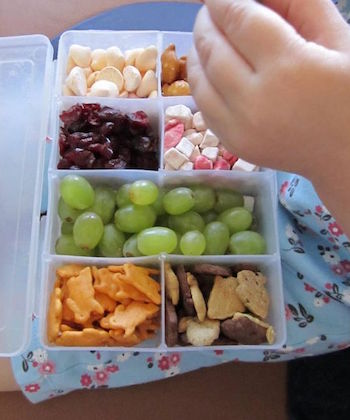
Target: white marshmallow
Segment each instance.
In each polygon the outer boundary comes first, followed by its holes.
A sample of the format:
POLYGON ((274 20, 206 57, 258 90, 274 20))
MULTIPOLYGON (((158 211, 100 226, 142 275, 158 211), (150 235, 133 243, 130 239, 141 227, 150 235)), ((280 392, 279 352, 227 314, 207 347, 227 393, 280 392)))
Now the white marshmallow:
POLYGON ((189 129, 184 132, 184 137, 186 137, 191 134, 196 133, 196 130, 194 129, 189 129))
POLYGON ((135 60, 135 65, 140 71, 155 70, 156 68, 156 64, 158 52, 156 46, 152 45, 150 45, 138 54, 135 60))
POLYGON ((123 73, 125 85, 125 89, 129 92, 134 92, 140 85, 142 79, 141 75, 139 71, 136 67, 129 65, 124 68, 123 73))
POLYGON ((203 140, 203 135, 200 133, 194 132, 196 133, 191 134, 187 136, 188 140, 194 145, 197 146, 201 144, 203 140))
POLYGON ((187 162, 183 164, 180 168, 180 170, 192 170, 194 165, 192 162, 187 162))
POLYGON ((197 147, 196 145, 190 157, 190 161, 193 162, 194 162, 194 161, 197 157, 201 155, 198 145, 197 147))
POLYGON ((143 77, 139 86, 136 92, 137 96, 143 98, 148 97, 148 96, 152 91, 157 90, 157 79, 154 71, 152 70, 148 70, 143 77))
POLYGON ((170 119, 175 119, 179 120, 184 123, 185 129, 186 130, 192 128, 192 120, 193 116, 191 110, 191 109, 184 105, 180 104, 179 105, 169 106, 165 111, 165 119, 167 123, 170 119))
POLYGON ((189 159, 175 148, 170 148, 166 153, 165 151, 164 158, 165 162, 172 166, 175 169, 179 169, 186 161, 187 163, 189 159))
POLYGON ((85 74, 82 68, 75 66, 70 72, 66 79, 66 84, 69 89, 77 96, 85 96, 87 93, 87 84, 85 74))
POLYGON ((195 146, 185 137, 184 136, 176 146, 176 149, 182 153, 189 159, 193 152, 195 146))
POLYGON ((253 196, 244 196, 244 208, 253 213, 254 209, 255 199, 253 196))
POLYGON ((125 60, 124 56, 119 48, 115 46, 107 48, 106 53, 107 66, 112 66, 116 68, 117 68, 121 73, 125 65, 125 60))
POLYGON ((232 170, 243 171, 247 172, 251 172, 257 169, 257 166, 248 162, 247 162, 242 159, 238 159, 235 163, 232 168, 232 170))
POLYGON ((219 150, 217 147, 206 147, 206 148, 202 150, 202 155, 206 157, 210 160, 214 162, 217 159, 219 150))
POLYGON ((72 46, 71 44, 69 51, 69 55, 73 60, 77 66, 82 67, 88 67, 90 66, 91 58, 91 49, 90 47, 86 47, 81 45, 73 44, 72 46))
POLYGON ((200 144, 200 148, 205 149, 203 148, 210 147, 214 147, 218 146, 219 142, 219 140, 213 132, 209 129, 207 129, 204 136, 202 143, 200 144))
POLYGON ((166 162, 164 168, 164 169, 169 171, 173 171, 176 169, 174 168, 170 165, 170 164, 166 162))
POLYGON ((118 88, 116 84, 110 81, 104 80, 99 80, 94 83, 91 87, 90 91, 89 96, 110 97, 118 97, 119 93, 119 92, 118 88))
POLYGON ((204 120, 201 112, 199 111, 200 112, 196 112, 193 117, 193 127, 198 131, 205 131, 207 128, 206 124, 204 120))

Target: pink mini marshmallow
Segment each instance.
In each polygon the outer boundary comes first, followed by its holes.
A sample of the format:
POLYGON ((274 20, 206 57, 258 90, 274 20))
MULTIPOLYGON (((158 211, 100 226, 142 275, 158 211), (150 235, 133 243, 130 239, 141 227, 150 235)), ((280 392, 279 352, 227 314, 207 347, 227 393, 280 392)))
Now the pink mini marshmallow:
POLYGON ((167 131, 175 126, 180 123, 180 121, 176 119, 171 119, 166 123, 164 131, 166 132, 167 131))
POLYGON ((218 170, 230 170, 231 167, 229 163, 224 159, 220 157, 218 157, 218 158, 214 164, 214 165, 213 169, 218 170))
POLYGON ((167 150, 178 145, 183 136, 184 130, 184 124, 180 122, 176 125, 166 131, 164 135, 164 148, 167 150))
POLYGON ((204 156, 202 155, 196 158, 194 162, 194 169, 201 170, 208 170, 213 169, 213 162, 204 156))
POLYGON ((231 166, 235 164, 235 163, 238 159, 238 157, 234 155, 225 149, 225 150, 222 155, 222 156, 231 166))

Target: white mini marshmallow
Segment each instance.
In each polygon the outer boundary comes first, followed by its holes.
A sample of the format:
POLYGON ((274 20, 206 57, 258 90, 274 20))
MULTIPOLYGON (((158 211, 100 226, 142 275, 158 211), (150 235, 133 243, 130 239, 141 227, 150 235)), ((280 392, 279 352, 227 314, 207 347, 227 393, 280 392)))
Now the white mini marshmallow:
POLYGON ((202 150, 202 155, 206 157, 210 160, 214 162, 217 159, 219 150, 218 147, 206 147, 206 148, 202 150))
POLYGON ((205 149, 203 148, 210 147, 214 147, 218 146, 219 142, 219 140, 213 132, 209 129, 207 129, 204 136, 202 143, 200 144, 200 148, 205 149))
POLYGON ((176 149, 182 153, 188 158, 191 156, 195 147, 186 137, 183 137, 177 145, 176 144, 176 149))
POLYGON ((85 74, 82 68, 75 66, 70 72, 66 79, 66 84, 69 89, 77 96, 85 96, 87 93, 87 84, 85 74))
POLYGON ((197 146, 201 144, 203 140, 203 135, 200 133, 199 133, 196 132, 191 134, 187 137, 190 142, 194 145, 197 146))
POLYGON ((165 162, 167 163, 175 169, 179 169, 186 161, 187 163, 189 159, 175 148, 170 148, 166 153, 165 151, 164 158, 165 162))
POLYGON ((195 146, 195 147, 190 157, 190 161, 193 162, 194 162, 197 157, 201 155, 200 150, 198 146, 195 146))
POLYGON ((253 196, 244 196, 244 208, 253 213, 254 209, 255 199, 253 196))
POLYGON ((165 121, 167 122, 171 119, 175 119, 179 120, 184 123, 185 129, 186 130, 192 128, 192 120, 193 116, 191 110, 191 109, 184 105, 180 104, 179 105, 169 106, 165 111, 165 121))
POLYGON ((191 134, 197 133, 198 132, 194 129, 189 129, 184 132, 184 137, 186 137, 190 135, 191 134))
POLYGON ((207 128, 206 124, 204 120, 201 112, 199 111, 200 112, 196 112, 193 117, 193 127, 198 131, 205 131, 207 128))
POLYGON ((170 164, 166 162, 164 168, 165 170, 169 171, 173 171, 176 169, 174 168, 170 165, 170 164))
POLYGON ((82 67, 88 67, 90 66, 91 58, 91 49, 90 47, 74 44, 72 44, 69 49, 69 55, 73 60, 77 66, 82 67))
POLYGON ((192 170, 194 165, 192 162, 187 162, 183 164, 180 168, 180 170, 192 170))
POLYGON ((257 169, 257 166, 248 162, 247 162, 242 159, 238 159, 235 163, 232 168, 232 170, 236 170, 240 171, 251 172, 257 169))

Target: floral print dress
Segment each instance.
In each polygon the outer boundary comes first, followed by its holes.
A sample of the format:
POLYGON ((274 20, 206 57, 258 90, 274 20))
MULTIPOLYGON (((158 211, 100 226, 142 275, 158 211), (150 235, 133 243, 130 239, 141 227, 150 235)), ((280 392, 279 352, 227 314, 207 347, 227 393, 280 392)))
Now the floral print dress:
MULTIPOLYGON (((279 225, 285 304, 285 314, 287 322, 287 343, 278 351, 204 351, 195 354, 191 352, 141 353, 132 350, 122 353, 109 351, 51 352, 41 348, 37 334, 38 324, 37 316, 33 313, 33 324, 32 341, 26 352, 12 359, 12 366, 17 381, 30 401, 38 402, 79 389, 88 389, 120 387, 157 380, 204 367, 232 361, 253 362, 283 361, 335 351, 350 346, 350 242, 332 216, 321 202, 310 183, 302 177, 285 173, 278 173, 279 197, 279 225)), ((338 0, 337 4, 346 19, 350 21, 350 3, 346 0, 338 0)))

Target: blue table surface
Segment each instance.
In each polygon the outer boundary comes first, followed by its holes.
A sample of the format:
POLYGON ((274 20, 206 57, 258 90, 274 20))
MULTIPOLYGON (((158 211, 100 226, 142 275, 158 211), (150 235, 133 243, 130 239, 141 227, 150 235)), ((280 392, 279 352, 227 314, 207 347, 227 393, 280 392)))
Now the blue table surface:
MULTIPOLYGON (((66 30, 69 30, 152 30, 175 31, 181 31, 188 32, 192 30, 196 15, 201 5, 189 3, 161 2, 148 2, 150 3, 134 4, 121 6, 100 14, 82 22, 66 30)), ((45 157, 45 166, 43 192, 41 210, 42 214, 46 212, 48 199, 48 179, 47 174, 49 157, 51 148, 48 144, 45 157)), ((54 50, 54 56, 56 59, 59 39, 60 35, 51 40, 54 50)))

